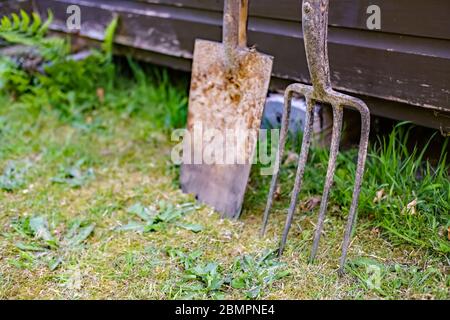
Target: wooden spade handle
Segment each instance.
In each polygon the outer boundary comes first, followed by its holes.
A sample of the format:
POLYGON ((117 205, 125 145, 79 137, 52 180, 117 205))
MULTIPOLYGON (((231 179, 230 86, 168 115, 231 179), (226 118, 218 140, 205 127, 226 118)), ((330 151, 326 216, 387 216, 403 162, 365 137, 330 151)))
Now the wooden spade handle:
POLYGON ((240 14, 239 27, 239 47, 244 48, 248 47, 247 46, 247 34, 248 20, 249 0, 241 0, 240 14))
POLYGON ((224 6, 223 29, 223 42, 225 50, 226 63, 229 68, 233 68, 235 65, 237 48, 245 49, 247 45, 247 32, 248 10, 248 0, 225 0, 224 6))

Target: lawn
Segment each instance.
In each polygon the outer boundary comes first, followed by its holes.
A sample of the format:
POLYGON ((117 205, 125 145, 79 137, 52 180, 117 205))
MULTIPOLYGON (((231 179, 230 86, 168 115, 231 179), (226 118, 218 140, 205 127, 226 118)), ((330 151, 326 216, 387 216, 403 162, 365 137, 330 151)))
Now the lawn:
POLYGON ((0 195, 0 299, 282 299, 449 299, 450 275, 449 270, 450 185, 445 142, 440 161, 432 166, 423 158, 423 149, 407 149, 409 125, 398 125, 392 133, 371 142, 357 225, 351 245, 345 276, 339 277, 337 271, 341 244, 350 201, 356 151, 352 149, 341 154, 319 253, 313 265, 308 261, 328 157, 326 150, 314 149, 305 176, 305 184, 284 255, 279 259, 272 254, 277 247, 284 222, 296 166, 289 161, 284 162, 281 187, 265 239, 259 236, 260 228, 270 177, 261 176, 257 165, 253 171, 240 221, 222 220, 211 208, 195 203, 193 198, 180 192, 178 180, 179 168, 171 163, 171 154, 174 142, 170 141, 171 130, 185 126, 188 77, 154 67, 143 67, 132 61, 112 60, 109 40, 87 60, 75 61, 65 59, 64 44, 54 42, 41 49, 44 60, 50 60, 43 74, 15 67, 10 60, 4 59, 0 69, 0 195))

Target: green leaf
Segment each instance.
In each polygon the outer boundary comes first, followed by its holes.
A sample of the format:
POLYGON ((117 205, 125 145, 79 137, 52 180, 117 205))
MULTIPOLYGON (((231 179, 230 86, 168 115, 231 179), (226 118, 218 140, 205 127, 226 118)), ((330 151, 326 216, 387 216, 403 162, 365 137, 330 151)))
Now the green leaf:
POLYGON ((191 231, 195 233, 198 233, 204 230, 204 228, 203 226, 198 224, 193 224, 186 223, 182 224, 178 224, 177 226, 184 229, 191 231))
POLYGON ((52 182, 62 184, 66 184, 73 188, 80 188, 91 180, 95 178, 94 170, 90 168, 84 171, 80 167, 83 162, 79 161, 73 166, 60 169, 60 173, 55 177, 51 179, 52 182))
POLYGON ((14 30, 19 30, 21 25, 21 21, 19 16, 15 13, 12 13, 11 16, 12 16, 13 24, 12 26, 14 30))
POLYGON ((278 280, 282 278, 286 277, 290 275, 290 271, 288 270, 283 270, 285 271, 281 271, 277 273, 276 272, 275 279, 276 280, 278 280))
POLYGON ((158 215, 158 217, 161 221, 166 222, 170 222, 179 218, 182 217, 183 211, 182 211, 178 209, 171 208, 167 208, 167 209, 158 215))
POLYGON ((140 223, 136 222, 129 222, 128 224, 121 226, 115 228, 116 231, 122 231, 124 232, 129 231, 133 231, 140 232, 138 233, 144 232, 145 226, 140 223))
POLYGON ((214 277, 209 281, 208 288, 210 290, 214 290, 212 291, 220 290, 224 282, 221 277, 221 275, 218 275, 214 277))
POLYGON ((23 251, 29 251, 40 252, 47 251, 47 249, 37 245, 32 244, 16 243, 15 246, 19 249, 23 251))
POLYGON ((144 227, 144 231, 145 233, 152 232, 156 232, 161 230, 163 226, 163 224, 161 223, 155 223, 151 222, 144 227))
POLYGON ((80 229, 79 230, 73 237, 66 239, 66 242, 67 246, 72 247, 80 245, 83 242, 89 237, 95 228, 95 224, 91 224, 87 226, 80 229))
POLYGON ((48 17, 44 24, 43 23, 37 32, 37 35, 42 37, 47 33, 48 29, 53 21, 53 15, 52 11, 48 10, 48 17))
MULTIPOLYGON (((187 275, 183 275, 183 279, 188 280, 193 280, 197 279, 197 275, 193 274, 185 274, 187 275)), ((202 288, 203 290, 203 285, 202 288)))
POLYGON ((30 24, 30 17, 25 11, 21 10, 20 9, 20 14, 22 19, 21 24, 21 28, 19 29, 23 32, 27 32, 30 24))
POLYGON ((21 259, 24 260, 31 262, 34 262, 35 258, 35 256, 30 253, 26 251, 20 251, 20 253, 19 254, 21 259))
POLYGON ((77 233, 79 229, 81 226, 81 221, 80 219, 76 219, 75 221, 71 223, 70 228, 66 233, 64 237, 65 239, 65 240, 73 238, 77 233))
MULTIPOLYGON (((21 162, 15 161, 9 161, 2 175, 0 175, 0 189, 11 192, 15 191, 19 189, 25 185, 25 176, 31 164, 25 161, 21 162)), ((0 76, 3 75, 4 70, 1 69, 5 66, 0 63, 0 76)))
POLYGON ((250 299, 255 299, 259 297, 261 292, 261 287, 258 286, 246 292, 246 296, 250 299))
POLYGON ((30 229, 32 230, 36 238, 42 239, 45 241, 52 241, 54 240, 49 230, 48 225, 47 219, 41 216, 39 216, 30 219, 29 224, 30 229))
POLYGON ((232 280, 231 282, 231 286, 236 289, 242 289, 246 287, 246 283, 244 278, 240 277, 242 278, 237 278, 232 280))
POLYGON ((105 31, 104 41, 102 45, 102 48, 108 59, 109 58, 110 59, 112 55, 113 51, 113 47, 114 39, 116 31, 118 24, 118 16, 115 16, 111 22, 108 26, 105 31))
POLYGON ((51 259, 48 264, 50 271, 53 271, 57 269, 62 263, 63 262, 62 258, 58 257, 51 259))
POLYGON ((4 32, 12 29, 12 23, 9 17, 5 16, 3 16, 3 18, 1 20, 1 27, 0 31, 4 32))
POLYGON ((38 30, 42 24, 42 21, 38 13, 32 12, 33 22, 30 27, 29 32, 31 34, 35 34, 38 30))
POLYGON ((189 254, 189 258, 193 260, 195 260, 201 257, 203 253, 202 252, 201 250, 196 250, 194 251, 189 254))
POLYGON ((151 213, 149 209, 145 207, 140 203, 136 203, 127 210, 128 213, 137 215, 140 218, 145 221, 153 221, 153 218, 151 213))

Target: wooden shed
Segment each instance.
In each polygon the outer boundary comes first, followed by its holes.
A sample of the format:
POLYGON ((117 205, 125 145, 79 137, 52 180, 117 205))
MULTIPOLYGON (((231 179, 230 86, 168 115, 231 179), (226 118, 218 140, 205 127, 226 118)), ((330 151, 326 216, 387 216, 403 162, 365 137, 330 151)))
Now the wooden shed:
MULTIPOLYGON (((450 130, 450 2, 446 0, 331 0, 329 46, 333 85, 338 89, 361 97, 367 102, 373 114, 401 120, 409 120, 422 125, 439 129, 446 135, 450 130), (368 17, 367 8, 374 3, 381 8, 381 31, 368 30, 366 23, 368 17)), ((102 40, 105 28, 117 13, 121 19, 116 39, 118 52, 126 51, 141 59, 154 63, 188 71, 190 67, 195 38, 221 40, 221 33, 223 0, 32 0, 12 1, 0 1, 0 12, 16 11, 20 7, 30 10, 36 10, 45 15, 48 9, 56 15, 52 27, 54 31, 68 32, 66 22, 68 17, 67 8, 71 5, 78 5, 81 10, 81 28, 76 35, 93 40, 102 40)), ((272 89, 281 90, 291 81, 310 82, 302 38, 301 15, 301 0, 250 0, 249 44, 257 47, 259 51, 275 56, 272 89)))

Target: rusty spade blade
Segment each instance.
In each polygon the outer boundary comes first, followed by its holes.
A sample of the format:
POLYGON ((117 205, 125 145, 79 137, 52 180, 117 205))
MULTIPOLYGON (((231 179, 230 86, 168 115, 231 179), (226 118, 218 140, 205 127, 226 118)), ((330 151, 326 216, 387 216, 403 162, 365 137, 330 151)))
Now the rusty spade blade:
POLYGON ((196 199, 213 207, 225 217, 236 218, 240 213, 247 185, 256 144, 256 139, 260 125, 272 70, 273 58, 248 48, 246 44, 246 32, 248 5, 248 0, 226 0, 224 8, 223 43, 219 43, 203 40, 197 40, 195 46, 189 104, 188 126, 187 134, 184 138, 183 162, 181 170, 181 184, 183 192, 195 195, 196 199))
POLYGON ((340 262, 340 273, 343 272, 357 209, 367 153, 370 124, 370 113, 365 103, 359 99, 334 91, 331 84, 327 44, 328 32, 328 22, 329 0, 303 0, 303 29, 307 59, 311 77, 312 85, 294 84, 288 87, 285 94, 285 108, 283 116, 279 148, 263 222, 262 235, 265 233, 276 187, 280 168, 280 164, 284 151, 291 109, 291 100, 294 93, 305 96, 307 104, 307 111, 304 134, 294 187, 279 250, 279 255, 283 253, 295 211, 306 165, 310 146, 315 104, 319 102, 331 105, 333 112, 333 130, 329 161, 319 214, 318 222, 316 227, 310 261, 314 262, 322 232, 328 204, 328 199, 334 176, 341 137, 344 107, 349 107, 360 112, 361 116, 361 136, 353 196, 344 237, 340 262))

